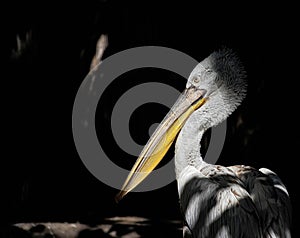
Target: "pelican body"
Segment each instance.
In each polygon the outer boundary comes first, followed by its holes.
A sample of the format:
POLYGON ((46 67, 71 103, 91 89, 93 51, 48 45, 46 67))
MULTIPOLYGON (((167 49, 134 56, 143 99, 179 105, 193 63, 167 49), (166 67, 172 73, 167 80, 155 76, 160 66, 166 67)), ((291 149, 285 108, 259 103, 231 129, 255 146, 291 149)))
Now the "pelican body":
POLYGON ((203 238, 220 237, 226 237, 239 238, 243 237, 258 238, 290 237, 291 211, 289 196, 286 188, 278 176, 270 170, 264 168, 257 170, 251 167, 240 165, 227 167, 209 164, 203 160, 200 151, 200 142, 205 131, 211 127, 217 125, 226 119, 240 104, 246 95, 246 88, 245 71, 237 56, 230 50, 224 49, 213 53, 194 68, 189 77, 184 91, 151 137, 138 158, 126 180, 121 191, 116 198, 119 200, 146 178, 162 159, 177 136, 175 148, 175 168, 180 204, 185 224, 183 231, 183 237, 203 238))

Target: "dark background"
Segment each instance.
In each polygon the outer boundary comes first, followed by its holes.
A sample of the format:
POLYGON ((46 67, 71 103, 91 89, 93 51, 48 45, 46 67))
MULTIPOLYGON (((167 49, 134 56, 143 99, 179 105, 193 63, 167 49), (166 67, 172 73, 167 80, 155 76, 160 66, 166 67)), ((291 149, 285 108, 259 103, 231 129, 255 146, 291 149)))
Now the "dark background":
MULTIPOLYGON (((103 58, 128 48, 147 45, 165 46, 181 51, 200 61, 214 51, 225 45, 237 52, 245 66, 248 76, 248 95, 242 105, 228 120, 228 133, 223 152, 218 162, 223 165, 245 164, 257 167, 266 167, 276 172, 287 186, 292 200, 294 224, 297 224, 297 202, 298 176, 297 169, 298 149, 300 145, 298 107, 297 68, 292 66, 297 45, 295 40, 296 28, 296 17, 293 12, 293 6, 271 5, 265 6, 253 4, 233 5, 184 2, 164 4, 152 1, 129 2, 105 1, 80 1, 76 11, 72 5, 65 7, 57 3, 47 2, 36 4, 29 2, 13 1, 6 9, 11 13, 4 21, 3 34, 7 40, 2 46, 8 65, 4 67, 3 81, 3 135, 4 139, 2 160, 3 167, 1 215, 4 224, 37 221, 64 221, 99 222, 105 217, 127 215, 135 215, 154 218, 180 219, 176 182, 156 191, 144 193, 131 193, 119 204, 114 203, 114 196, 118 191, 100 182, 89 173, 80 160, 73 142, 71 121, 73 102, 78 88, 89 70, 89 66, 95 51, 96 42, 101 34, 108 34, 109 44, 103 58), (24 41, 27 32, 31 32, 31 38, 19 57, 12 53, 16 46, 17 34, 24 41)), ((110 94, 102 100, 103 109, 97 111, 97 127, 101 127, 100 122, 109 125, 107 116, 121 93, 120 87, 128 88, 132 85, 141 82, 153 81, 170 82, 179 90, 183 90, 182 78, 172 73, 157 69, 143 69, 127 73, 123 78, 128 78, 128 84, 117 83, 113 86, 117 90, 115 95, 110 94)), ((135 160, 115 146, 109 130, 106 135, 100 135, 107 139, 104 145, 108 153, 114 153, 115 163, 123 163, 124 167, 129 168, 135 160)), ((148 117, 144 123, 150 125, 163 117, 167 109, 150 105, 134 115, 133 119, 141 118, 146 109, 158 112, 158 116, 148 117)), ((131 128, 134 139, 139 143, 146 143, 148 128, 140 126, 131 128)), ((294 236, 296 236, 296 225, 294 225, 294 236)))

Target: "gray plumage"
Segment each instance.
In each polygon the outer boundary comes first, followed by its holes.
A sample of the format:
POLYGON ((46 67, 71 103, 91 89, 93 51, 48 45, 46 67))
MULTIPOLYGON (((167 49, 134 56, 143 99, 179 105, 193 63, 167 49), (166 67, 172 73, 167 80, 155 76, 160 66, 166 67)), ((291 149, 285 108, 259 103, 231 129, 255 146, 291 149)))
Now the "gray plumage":
POLYGON ((275 173, 267 169, 257 170, 247 166, 236 166, 226 167, 208 164, 202 160, 200 152, 200 143, 203 133, 209 128, 218 124, 227 118, 239 105, 246 95, 245 71, 237 57, 232 51, 225 49, 214 53, 197 65, 190 75, 186 87, 195 87, 206 91, 205 97, 208 101, 192 114, 187 120, 177 138, 175 150, 175 168, 181 207, 186 224, 184 231, 184 237, 191 237, 195 238, 202 237, 265 237, 269 238, 280 237, 290 237, 291 211, 289 198, 286 188, 275 173))

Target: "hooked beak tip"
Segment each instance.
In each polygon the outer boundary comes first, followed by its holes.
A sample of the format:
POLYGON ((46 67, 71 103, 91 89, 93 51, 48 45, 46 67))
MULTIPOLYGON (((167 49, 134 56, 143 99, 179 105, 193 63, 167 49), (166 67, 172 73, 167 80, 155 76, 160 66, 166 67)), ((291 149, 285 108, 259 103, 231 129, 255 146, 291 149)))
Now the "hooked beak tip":
POLYGON ((116 198, 114 198, 116 203, 118 204, 128 192, 124 190, 122 190, 114 197, 116 198))

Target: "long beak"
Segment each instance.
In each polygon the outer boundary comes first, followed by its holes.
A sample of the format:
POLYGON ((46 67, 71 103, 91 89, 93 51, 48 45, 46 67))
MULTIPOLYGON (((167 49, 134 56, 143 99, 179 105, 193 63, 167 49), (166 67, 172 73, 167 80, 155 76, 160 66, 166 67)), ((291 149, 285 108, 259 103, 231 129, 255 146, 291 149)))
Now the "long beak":
POLYGON ((117 194, 116 199, 117 203, 120 200, 129 192, 142 182, 159 163, 165 155, 175 139, 178 133, 188 118, 192 113, 206 102, 204 96, 206 92, 205 90, 201 90, 194 87, 190 87, 183 92, 169 112, 161 123, 152 135, 139 156, 127 178, 123 186, 121 191, 117 194))

